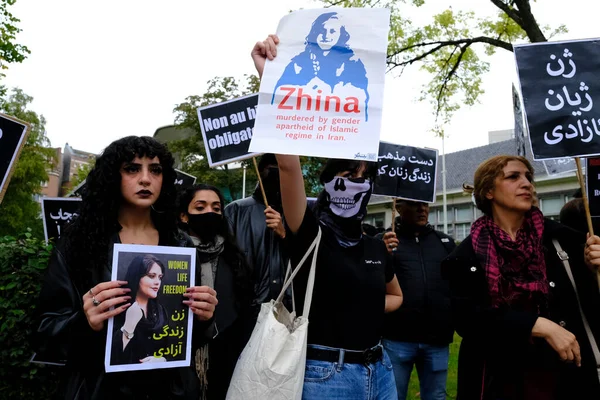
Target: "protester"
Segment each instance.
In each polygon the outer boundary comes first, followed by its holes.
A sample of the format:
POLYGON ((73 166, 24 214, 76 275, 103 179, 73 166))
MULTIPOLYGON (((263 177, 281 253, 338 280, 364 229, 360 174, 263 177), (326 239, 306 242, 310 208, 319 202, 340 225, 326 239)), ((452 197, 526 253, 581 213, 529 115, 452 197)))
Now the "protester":
MULTIPOLYGON (((581 190, 579 188, 573 195, 574 198, 565 204, 561 209, 559 216, 559 221, 563 224, 577 231, 584 233, 589 232, 586 213, 581 190)), ((600 223, 597 218, 592 218, 592 225, 595 233, 600 232, 600 223)))
POLYGON ((264 154, 259 161, 258 166, 269 206, 266 206, 258 183, 252 196, 232 202, 224 209, 224 215, 230 226, 232 236, 235 238, 237 246, 245 253, 247 262, 253 272, 253 279, 255 283, 255 303, 259 305, 277 297, 281 290, 287 266, 288 258, 283 245, 286 233, 281 216, 281 198, 279 186, 279 172, 276 157, 272 154, 264 154))
POLYGON ((559 216, 559 221, 563 224, 577 231, 584 233, 588 233, 588 228, 585 210, 583 200, 582 198, 574 198, 565 204, 561 209, 559 216))
POLYGON ((559 253, 552 240, 557 241, 568 256, 583 311, 596 338, 600 340, 600 320, 597 316, 600 305, 600 295, 594 271, 600 263, 600 237, 590 238, 584 255, 585 236, 544 217, 538 208, 533 207, 533 168, 527 159, 517 156, 495 156, 482 163, 474 174, 474 195, 477 207, 485 214, 472 225, 471 233, 442 264, 443 273, 450 281, 454 322, 457 331, 463 338, 459 355, 458 396, 461 400, 478 399, 600 399, 600 384, 593 354, 578 306, 578 301, 562 260, 567 258, 564 253, 559 253))
POLYGON ((449 345, 453 339, 454 330, 452 324, 449 287, 448 282, 442 279, 440 266, 443 259, 451 253, 456 246, 453 238, 435 230, 428 224, 429 204, 424 202, 404 200, 397 200, 396 207, 399 214, 395 222, 395 232, 385 232, 383 239, 393 259, 394 268, 400 285, 403 289, 403 306, 395 312, 386 315, 383 344, 393 364, 398 398, 404 400, 407 396, 408 386, 413 367, 416 366, 420 384, 420 397, 425 400, 445 400, 449 353, 449 345))
POLYGON ((179 206, 180 220, 193 240, 198 252, 196 276, 200 276, 201 284, 215 289, 220 299, 214 313, 214 319, 205 334, 210 341, 198 352, 200 379, 205 399, 225 399, 230 380, 238 358, 252 332, 257 311, 252 308, 254 289, 250 270, 243 255, 230 235, 227 223, 224 219, 222 211, 224 203, 223 194, 215 187, 204 184, 196 184, 184 190, 181 194, 178 202, 179 206))
MULTIPOLYGON (((98 158, 87 179, 79 215, 68 228, 52 254, 36 311, 38 323, 34 336, 35 348, 44 354, 54 354, 56 359, 67 359, 64 376, 59 388, 59 397, 67 399, 199 399, 199 386, 194 366, 168 369, 105 374, 104 360, 107 332, 107 320, 123 313, 131 307, 131 293, 126 281, 111 281, 111 266, 114 243, 175 246, 193 245, 188 236, 178 231, 176 224, 173 158, 165 146, 151 138, 130 136, 111 143, 98 158)), ((194 336, 202 335, 207 321, 211 319, 217 302, 215 290, 207 287, 195 286, 186 291, 182 306, 187 305, 195 315, 194 336)))
MULTIPOLYGON (((302 398, 307 400, 333 398, 396 399, 396 392, 391 364, 380 343, 382 333, 384 312, 391 312, 401 305, 402 293, 394 274, 383 242, 363 235, 361 223, 366 214, 366 207, 372 191, 373 180, 376 176, 376 164, 360 161, 328 160, 321 175, 321 182, 326 186, 319 196, 314 211, 308 208, 301 165, 298 156, 277 155, 281 179, 282 204, 288 233, 287 238, 291 253, 292 263, 295 267, 321 229, 322 235, 317 260, 315 281, 309 320, 307 357, 302 398), (344 205, 331 201, 332 197, 344 197, 344 205)), ((271 35, 263 42, 257 42, 251 54, 261 77, 266 58, 272 59, 276 54, 277 36, 271 35)), ((302 268, 294 280, 296 309, 302 311, 309 268, 302 268)))

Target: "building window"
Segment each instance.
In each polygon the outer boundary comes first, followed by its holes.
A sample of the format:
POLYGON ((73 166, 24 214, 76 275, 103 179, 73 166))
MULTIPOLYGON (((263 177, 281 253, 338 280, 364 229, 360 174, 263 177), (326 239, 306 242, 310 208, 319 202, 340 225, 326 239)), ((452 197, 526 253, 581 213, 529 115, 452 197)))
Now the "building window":
POLYGON ((456 240, 462 241, 463 240, 470 234, 471 224, 472 223, 463 223, 459 224, 455 224, 455 235, 451 235, 456 240))
POLYGON ((369 215, 368 215, 364 218, 363 223, 364 223, 374 226, 378 228, 386 228, 384 227, 385 221, 385 212, 381 213, 377 213, 369 215))
POLYGON ((470 222, 473 221, 473 216, 474 216, 472 207, 470 205, 466 206, 456 207, 456 221, 460 221, 462 222, 466 221, 470 222))
POLYGON ((561 195, 554 195, 552 196, 544 197, 540 199, 540 203, 541 209, 544 215, 548 217, 555 216, 559 215, 561 209, 564 204, 564 197, 561 195))

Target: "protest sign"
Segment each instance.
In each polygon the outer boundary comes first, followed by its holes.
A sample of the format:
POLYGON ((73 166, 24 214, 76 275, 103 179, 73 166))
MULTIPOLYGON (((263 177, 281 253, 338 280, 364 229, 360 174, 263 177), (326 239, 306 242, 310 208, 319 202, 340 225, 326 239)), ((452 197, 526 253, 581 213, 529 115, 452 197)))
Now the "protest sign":
POLYGON ((42 197, 41 202, 43 219, 44 235, 47 243, 50 239, 58 240, 67 224, 71 222, 72 218, 76 217, 81 204, 81 198, 72 197, 62 198, 42 197))
POLYGON ((587 40, 546 43, 538 43, 514 46, 527 124, 529 128, 529 137, 534 159, 539 160, 566 157, 575 157, 600 154, 600 84, 597 83, 600 77, 600 40, 587 40))
POLYGON ((436 198, 437 149, 426 149, 381 142, 379 147, 378 160, 378 175, 373 194, 384 195, 422 202, 434 203, 436 198))
POLYGON ((189 366, 191 361, 191 347, 193 316, 188 306, 181 302, 186 299, 183 295, 188 287, 194 286, 196 253, 195 248, 115 244, 114 248, 111 280, 124 280, 128 282, 132 304, 126 311, 109 320, 105 356, 105 367, 107 372, 156 369, 189 366))
POLYGON ((29 131, 29 125, 12 117, 0 113, 0 203, 2 202, 15 166, 21 152, 26 142, 29 131))
POLYGON ((586 187, 591 217, 600 217, 600 158, 596 157, 597 158, 586 158, 586 187))
POLYGON ((256 115, 256 110, 258 99, 258 93, 204 107, 200 107, 197 111, 207 156, 210 168, 232 162, 246 159, 256 155, 247 152, 253 135, 253 131, 256 115))
POLYGON ((297 11, 282 18, 277 29, 280 41, 275 59, 266 63, 260 86, 258 113, 253 136, 249 150, 255 152, 290 154, 323 157, 376 161, 379 143, 390 12, 384 8, 329 8, 297 11))
POLYGON ((195 176, 191 175, 179 170, 175 169, 177 175, 176 177, 175 184, 176 190, 180 190, 185 189, 195 184, 197 178, 195 176))

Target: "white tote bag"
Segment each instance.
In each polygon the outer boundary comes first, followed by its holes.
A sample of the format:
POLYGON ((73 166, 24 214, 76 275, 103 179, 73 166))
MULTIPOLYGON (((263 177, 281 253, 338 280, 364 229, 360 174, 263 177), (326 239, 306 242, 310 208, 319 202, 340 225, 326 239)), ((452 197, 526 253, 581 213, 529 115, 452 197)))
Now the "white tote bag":
POLYGON ((320 227, 317 236, 298 265, 289 276, 291 265, 288 266, 288 271, 283 288, 277 299, 261 305, 261 309, 255 326, 249 341, 238 359, 227 394, 226 400, 300 400, 302 395, 306 357, 308 318, 312 299, 315 276, 316 262, 321 235, 320 227), (296 318, 295 303, 291 314, 283 305, 282 300, 285 292, 312 251, 313 253, 302 316, 296 318))

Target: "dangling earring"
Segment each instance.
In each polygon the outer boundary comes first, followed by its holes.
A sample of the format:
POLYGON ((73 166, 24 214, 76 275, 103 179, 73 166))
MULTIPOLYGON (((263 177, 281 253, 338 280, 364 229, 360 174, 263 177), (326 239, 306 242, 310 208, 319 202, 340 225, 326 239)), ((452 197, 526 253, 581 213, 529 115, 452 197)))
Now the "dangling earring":
POLYGON ((161 214, 165 213, 165 211, 160 211, 155 208, 154 205, 151 205, 151 209, 156 212, 156 213, 161 214))

